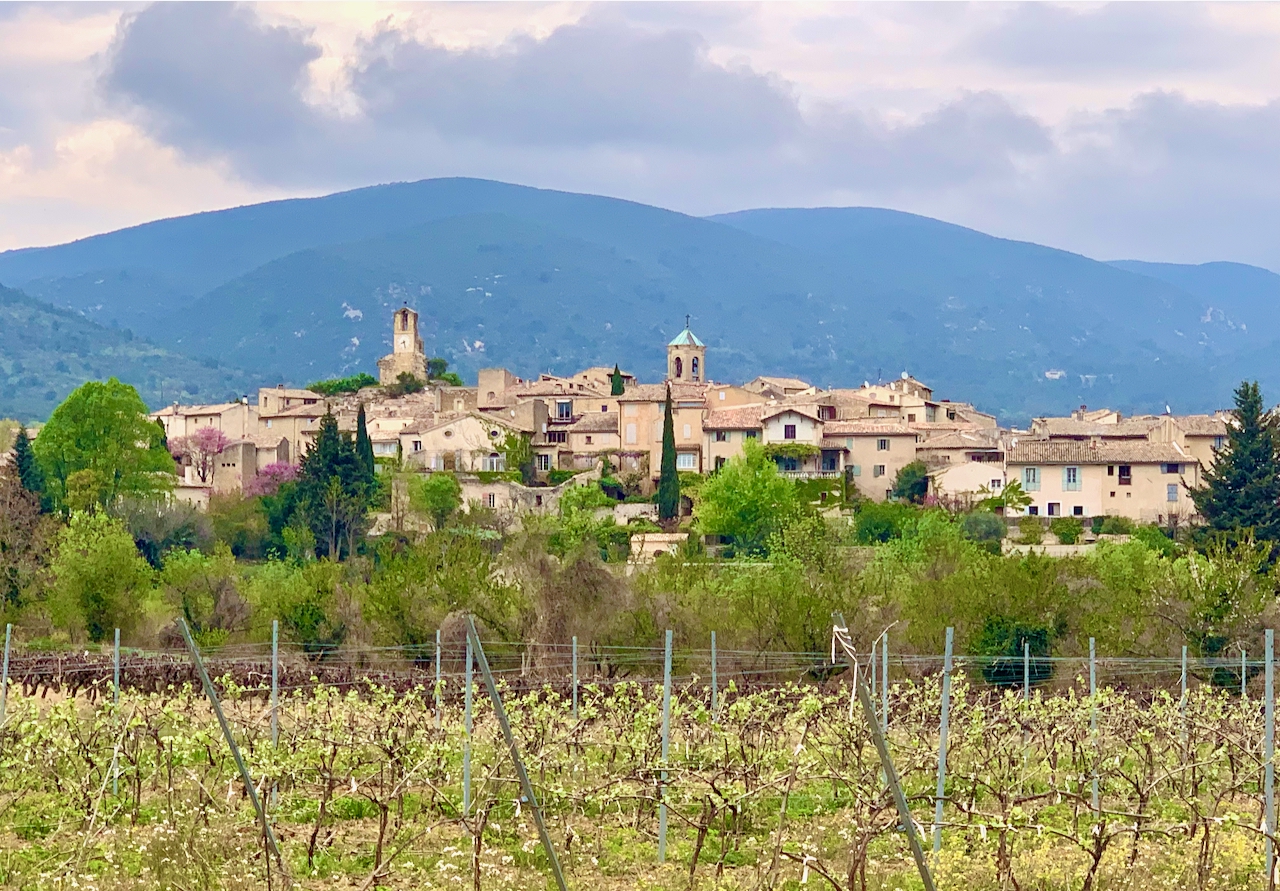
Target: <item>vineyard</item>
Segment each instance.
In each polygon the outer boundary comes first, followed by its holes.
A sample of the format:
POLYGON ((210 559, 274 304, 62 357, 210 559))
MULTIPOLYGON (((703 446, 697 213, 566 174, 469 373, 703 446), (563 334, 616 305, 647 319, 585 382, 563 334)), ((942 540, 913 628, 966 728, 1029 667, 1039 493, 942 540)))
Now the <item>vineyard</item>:
MULTIPOLYGON (((273 745, 268 662, 261 652, 225 651, 208 662, 237 742, 271 818, 287 875, 267 852, 240 774, 189 661, 178 655, 124 654, 116 702, 111 655, 17 652, 13 656, 0 749, 0 882, 22 888, 461 888, 547 888, 552 873, 492 709, 477 676, 472 735, 466 733, 461 650, 444 654, 439 688, 429 658, 417 665, 376 651, 322 661, 291 652, 281 661, 277 740, 273 745), (469 746, 471 787, 464 811, 463 761, 469 746)), ((822 666, 826 659, 723 653, 714 708, 705 653, 677 653, 667 759, 662 759, 663 687, 653 680, 661 653, 638 652, 583 655, 575 708, 565 651, 539 652, 489 644, 513 731, 571 888, 823 887, 850 890, 921 887, 863 712, 850 700, 850 672, 822 666), (658 857, 659 803, 669 811, 665 860, 658 857)), ((1194 684, 1180 696, 1176 663, 1108 664, 1097 696, 1089 697, 1079 662, 1056 665, 1052 680, 1031 691, 993 686, 978 664, 961 662, 951 680, 948 759, 939 851, 930 860, 938 889, 1265 888, 1263 714, 1259 696, 1194 684)), ((933 839, 941 703, 940 658, 894 658, 885 718, 890 748, 927 850, 933 839)))

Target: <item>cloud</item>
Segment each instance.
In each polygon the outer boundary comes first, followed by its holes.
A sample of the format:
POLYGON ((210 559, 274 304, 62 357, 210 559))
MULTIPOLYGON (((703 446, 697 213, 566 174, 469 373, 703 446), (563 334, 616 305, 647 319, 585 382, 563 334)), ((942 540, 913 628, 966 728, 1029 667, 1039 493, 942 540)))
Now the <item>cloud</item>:
POLYGON ((1042 2, 1011 5, 1003 19, 991 28, 976 33, 957 50, 960 56, 972 54, 994 63, 1050 76, 1095 80, 1121 72, 1151 74, 1222 68, 1238 63, 1240 56, 1269 49, 1270 42, 1258 34, 1220 26, 1206 5, 1190 3, 1146 3, 1116 2, 1093 8, 1042 2))
POLYGON ((248 7, 218 3, 159 3, 123 20, 110 51, 102 88, 110 100, 134 110, 157 137, 197 156, 239 151, 292 138, 313 125, 315 112, 299 98, 307 79, 307 66, 321 55, 321 49, 310 40, 307 30, 280 25, 268 27, 248 7))

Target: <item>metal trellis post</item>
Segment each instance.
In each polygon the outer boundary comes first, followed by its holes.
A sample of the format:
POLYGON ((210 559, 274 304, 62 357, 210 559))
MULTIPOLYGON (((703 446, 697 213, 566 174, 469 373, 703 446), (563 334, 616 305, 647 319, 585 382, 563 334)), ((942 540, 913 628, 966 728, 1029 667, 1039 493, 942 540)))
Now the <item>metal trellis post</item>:
POLYGON ((925 891, 936 891, 914 821, 875 712, 875 704, 859 670, 855 655, 847 637, 847 626, 841 613, 837 612, 834 616, 835 621, 834 636, 839 644, 853 673, 856 692, 869 726, 871 736, 881 763, 885 779, 890 789, 922 881, 925 891))
MULTIPOLYGON (((1090 726, 1091 738, 1091 743, 1095 750, 1093 754, 1096 759, 1096 748, 1098 717, 1098 711, 1096 698, 1097 688, 1096 657, 1096 644, 1095 639, 1091 637, 1089 643, 1089 684, 1091 704, 1090 726)), ((1096 764, 1092 767, 1091 788, 1091 807, 1096 816, 1100 811, 1099 783, 1096 764)))
POLYGON ((7 700, 12 624, 7 624, 6 628, 2 670, 0 670, 0 725, 4 722, 7 712, 7 700))
POLYGON ((235 741, 230 727, 187 624, 180 616, 177 621, 191 655, 198 675, 239 771, 247 793, 258 817, 265 841, 288 887, 291 883, 291 879, 271 827, 247 766, 235 741))
POLYGON ((1030 670, 1029 643, 1024 637, 1023 644, 1023 695, 1024 703, 1029 701, 1030 687, 1030 670))
POLYGON ((436 729, 442 728, 442 697, 440 685, 441 683, 441 631, 437 629, 435 637, 435 694, 436 716, 436 729))
POLYGON ((1275 742, 1274 661, 1274 629, 1266 629, 1265 636, 1264 707, 1264 780, 1265 862, 1267 874, 1267 889, 1274 888, 1275 854, 1274 850, 1275 824, 1274 769, 1275 742))
POLYGON ((889 727, 889 642, 887 629, 882 636, 881 659, 881 691, 882 726, 883 732, 887 734, 889 727))
POLYGON ((716 633, 713 629, 711 632, 711 649, 710 653, 711 663, 711 704, 712 718, 713 722, 717 719, 718 713, 718 675, 716 639, 716 633))
MULTIPOLYGON (((117 714, 119 706, 120 680, 120 629, 116 628, 114 632, 113 663, 113 705, 117 714)), ((118 753, 113 756, 112 767, 112 780, 113 796, 119 796, 119 774, 118 753)))
POLYGON ((506 742, 520 781, 524 798, 533 815, 543 847, 560 891, 567 891, 562 869, 544 822, 543 815, 524 765, 520 757, 513 733, 472 618, 467 616, 468 652, 474 643, 475 658, 478 664, 493 706, 495 715, 506 742))
POLYGON ((1188 737, 1187 714, 1187 700, 1188 696, 1187 681, 1187 663, 1188 647, 1184 644, 1181 649, 1180 701, 1180 725, 1181 741, 1185 747, 1188 737))
POLYGON ((954 627, 947 627, 946 632, 943 671, 941 684, 940 736, 933 834, 933 853, 938 853, 941 848, 948 738, 950 694, 953 652, 954 627))
POLYGON ((469 633, 465 649, 464 712, 464 720, 465 736, 463 754, 463 815, 469 815, 471 802, 471 748, 473 725, 472 713, 473 703, 473 693, 472 689, 473 681, 473 650, 471 637, 469 633))
MULTIPOLYGON (((271 694, 270 707, 271 739, 273 752, 278 749, 279 729, 279 674, 278 670, 279 662, 278 653, 279 633, 278 620, 272 620, 271 680, 271 694)), ((273 782, 270 794, 270 806, 275 807, 278 797, 278 786, 273 782)))
POLYGON ((574 720, 578 720, 579 687, 578 670, 578 639, 576 635, 572 637, 572 715, 574 720))
POLYGON ((659 862, 665 862, 667 826, 666 784, 668 777, 666 766, 669 753, 671 696, 672 652, 673 631, 667 630, 665 636, 663 696, 661 739, 661 758, 663 766, 660 776, 659 801, 659 824, 658 857, 659 862))

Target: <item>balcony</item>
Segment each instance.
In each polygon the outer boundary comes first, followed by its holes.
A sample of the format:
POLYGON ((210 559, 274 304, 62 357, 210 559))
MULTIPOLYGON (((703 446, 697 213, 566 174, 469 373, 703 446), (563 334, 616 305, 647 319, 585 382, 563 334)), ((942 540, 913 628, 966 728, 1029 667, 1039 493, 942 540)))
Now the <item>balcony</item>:
POLYGON ((794 480, 831 479, 840 479, 843 475, 842 471, 832 470, 796 470, 792 471, 779 471, 779 476, 785 479, 794 480))

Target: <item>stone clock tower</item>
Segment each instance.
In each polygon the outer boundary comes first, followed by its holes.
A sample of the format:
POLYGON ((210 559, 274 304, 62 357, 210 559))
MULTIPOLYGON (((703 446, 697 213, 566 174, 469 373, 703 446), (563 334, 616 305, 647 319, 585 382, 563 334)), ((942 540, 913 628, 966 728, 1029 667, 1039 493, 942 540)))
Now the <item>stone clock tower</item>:
POLYGON ((395 383, 401 373, 408 372, 418 379, 425 382, 427 378, 426 360, 423 343, 418 330, 418 313, 407 306, 395 311, 393 318, 393 352, 378 361, 379 381, 384 386, 395 383))

